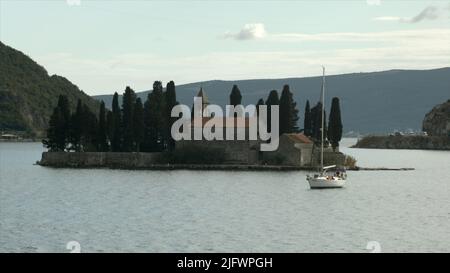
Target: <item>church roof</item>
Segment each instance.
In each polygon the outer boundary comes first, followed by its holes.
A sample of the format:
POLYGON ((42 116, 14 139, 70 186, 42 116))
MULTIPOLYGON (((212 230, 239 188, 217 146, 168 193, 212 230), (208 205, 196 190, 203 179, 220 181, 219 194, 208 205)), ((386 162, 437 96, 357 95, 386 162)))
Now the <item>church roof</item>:
POLYGON ((290 134, 285 134, 290 140, 296 143, 300 143, 311 144, 312 142, 307 136, 302 133, 288 133, 290 134))

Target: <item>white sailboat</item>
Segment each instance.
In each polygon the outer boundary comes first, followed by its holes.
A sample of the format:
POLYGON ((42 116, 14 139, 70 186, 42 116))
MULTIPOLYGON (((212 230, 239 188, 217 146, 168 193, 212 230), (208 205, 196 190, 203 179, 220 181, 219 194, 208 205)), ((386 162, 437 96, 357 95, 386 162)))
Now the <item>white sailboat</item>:
POLYGON ((345 186, 347 176, 346 175, 345 170, 337 170, 333 171, 336 167, 336 165, 328 166, 324 167, 323 153, 324 149, 323 142, 324 144, 324 124, 325 86, 325 67, 323 67, 323 73, 322 92, 321 96, 322 110, 321 138, 321 153, 320 157, 321 161, 321 165, 320 172, 312 176, 307 174, 307 180, 309 183, 311 189, 341 188, 345 186))

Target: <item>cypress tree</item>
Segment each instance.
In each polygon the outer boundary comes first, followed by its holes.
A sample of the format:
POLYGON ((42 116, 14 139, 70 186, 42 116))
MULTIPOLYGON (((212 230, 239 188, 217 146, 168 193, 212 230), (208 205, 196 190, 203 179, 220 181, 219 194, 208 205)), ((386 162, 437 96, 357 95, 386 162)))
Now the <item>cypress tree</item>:
POLYGON ((285 85, 283 88, 280 98, 280 118, 279 131, 280 135, 291 132, 289 126, 290 128, 291 118, 292 120, 290 105, 291 107, 291 101, 290 99, 288 87, 285 85))
POLYGON ((296 103, 293 98, 293 94, 290 91, 289 85, 284 85, 280 99, 280 135, 284 133, 291 133, 299 131, 297 123, 299 118, 298 115, 298 111, 296 107, 296 103))
POLYGON ((167 146, 169 150, 173 150, 175 147, 175 142, 172 137, 171 134, 171 128, 176 119, 171 117, 171 112, 174 106, 176 106, 178 103, 176 99, 176 95, 175 84, 172 80, 166 85, 165 99, 166 107, 166 121, 167 130, 166 128, 167 133, 166 134, 167 138, 166 143, 167 141, 167 146))
POLYGON ((82 109, 81 121, 82 127, 81 142, 83 151, 89 151, 93 152, 96 151, 99 143, 98 138, 98 120, 96 115, 91 111, 87 105, 83 104, 82 109))
POLYGON ((318 141, 319 138, 320 140, 320 128, 321 124, 320 115, 320 110, 321 104, 319 103, 311 109, 311 113, 312 131, 312 136, 317 143, 318 141))
POLYGON ((232 90, 229 97, 230 99, 230 105, 236 106, 241 104, 242 96, 240 91, 237 85, 233 85, 232 90))
MULTIPOLYGON (((312 136, 314 139, 316 143, 320 143, 321 139, 321 135, 322 117, 322 106, 321 102, 318 102, 316 106, 314 106, 311 110, 312 131, 312 136)), ((324 120, 324 142, 327 136, 327 128, 326 113, 324 110, 324 116, 323 114, 324 120)))
POLYGON ((61 112, 61 118, 60 122, 61 128, 59 128, 61 136, 61 140, 64 139, 64 146, 68 146, 66 145, 69 141, 70 119, 71 116, 70 111, 70 106, 68 98, 64 95, 60 95, 58 99, 58 104, 57 104, 61 112))
POLYGON ((115 92, 113 97, 112 106, 112 127, 111 146, 111 150, 114 152, 120 152, 121 150, 122 135, 121 124, 121 110, 119 104, 119 97, 117 92, 115 92))
POLYGON ((103 101, 102 101, 100 105, 99 115, 98 132, 98 139, 97 137, 98 143, 98 151, 104 152, 108 151, 107 133, 106 114, 105 105, 103 101))
POLYGON ((72 115, 70 119, 69 137, 69 141, 71 144, 71 150, 77 151, 77 152, 81 151, 81 146, 82 122, 82 103, 80 99, 78 99, 76 109, 74 113, 72 115))
POLYGON ((147 100, 144 105, 144 121, 145 125, 144 138, 144 147, 145 151, 152 152, 160 151, 164 149, 164 137, 167 133, 166 120, 166 114, 165 98, 163 92, 162 83, 159 81, 155 81, 153 85, 153 90, 148 96, 147 100))
POLYGON ((309 100, 307 100, 305 108, 304 119, 304 134, 307 136, 311 136, 312 134, 312 130, 311 125, 312 127, 311 112, 309 100))
POLYGON ((150 107, 151 107, 150 101, 151 93, 149 93, 147 97, 147 99, 144 104, 144 137, 141 149, 146 152, 150 152, 156 144, 156 140, 153 136, 153 132, 156 128, 153 128, 153 124, 151 121, 152 111, 150 107))
MULTIPOLYGON (((232 90, 229 97, 230 97, 230 105, 236 106, 241 104, 242 97, 239 88, 236 86, 238 85, 233 85, 232 90)), ((237 113, 234 113, 234 117, 236 118, 237 117, 237 113)))
POLYGON ((339 141, 341 140, 342 136, 342 123, 340 109, 339 99, 335 96, 332 100, 332 103, 329 117, 328 132, 327 131, 328 138, 334 150, 339 146, 339 141))
POLYGON ((292 100, 291 109, 292 113, 291 115, 292 117, 290 126, 291 128, 291 132, 299 132, 300 130, 298 126, 299 114, 298 116, 299 111, 297 108, 297 102, 292 98, 293 94, 291 92, 291 102, 292 100))
POLYGON ((107 110, 106 117, 106 127, 107 137, 108 147, 108 151, 111 151, 112 149, 112 141, 114 129, 114 120, 112 111, 107 110))
POLYGON ((143 106, 142 102, 140 98, 137 98, 136 101, 134 109, 133 120, 133 133, 135 142, 136 152, 140 152, 141 143, 142 143, 144 135, 144 113, 143 106))
POLYGON ((59 106, 56 106, 54 109, 49 121, 49 127, 47 130, 47 138, 42 141, 45 147, 49 149, 49 151, 64 151, 66 147, 65 133, 64 128, 66 125, 64 122, 64 115, 59 106))
POLYGON ((274 105, 279 105, 280 103, 277 91, 276 90, 272 90, 269 94, 269 95, 266 101, 267 109, 267 125, 268 131, 271 131, 271 106, 274 105))
POLYGON ((49 121, 49 127, 47 131, 47 138, 42 141, 45 147, 47 147, 51 151, 64 151, 68 145, 70 141, 70 111, 70 107, 69 102, 67 97, 63 95, 59 95, 57 105, 54 109, 49 121))
POLYGON ((69 124, 70 116, 70 105, 67 96, 63 95, 60 95, 58 99, 58 107, 60 108, 62 116, 63 121, 68 125, 69 124))
POLYGON ((257 103, 256 106, 256 111, 258 118, 259 116, 259 106, 264 105, 265 105, 264 100, 261 98, 260 98, 257 103))
POLYGON ((133 122, 133 118, 134 106, 136 101, 136 97, 135 93, 131 88, 127 86, 123 95, 122 110, 122 119, 123 141, 122 150, 126 152, 130 152, 134 150, 134 145, 133 122))

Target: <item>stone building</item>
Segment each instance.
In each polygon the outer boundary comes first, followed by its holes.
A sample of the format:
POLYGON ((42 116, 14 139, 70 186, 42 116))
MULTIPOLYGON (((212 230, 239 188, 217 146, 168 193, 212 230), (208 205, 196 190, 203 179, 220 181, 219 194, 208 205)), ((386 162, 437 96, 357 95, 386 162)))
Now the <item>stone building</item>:
MULTIPOLYGON (((182 140, 176 142, 176 148, 190 147, 215 148, 222 149, 225 154, 225 163, 232 164, 248 164, 252 165, 261 164, 266 164, 270 158, 278 157, 282 161, 282 165, 305 167, 317 166, 318 162, 317 155, 317 148, 311 140, 302 133, 294 133, 284 134, 279 137, 279 145, 277 151, 265 152, 260 150, 261 140, 249 140, 250 130, 258 130, 250 125, 257 122, 256 117, 235 118, 233 117, 203 117, 201 118, 193 119, 189 122, 191 133, 191 140, 182 140), (194 129, 202 129, 213 124, 218 124, 222 126, 220 129, 215 126, 209 128, 214 128, 213 132, 215 133, 217 129, 222 130, 223 140, 206 140, 202 134, 202 140, 194 140, 194 129), (225 140, 227 126, 234 123, 235 131, 240 130, 245 133, 245 140, 225 140)), ((325 155, 327 161, 336 159, 339 165, 342 160, 339 153, 334 153, 330 148, 325 155)), ((196 97, 202 97, 202 112, 209 103, 209 102, 203 89, 200 90, 196 97)))
MULTIPOLYGON (((193 116, 189 123, 191 134, 191 140, 182 140, 176 142, 176 148, 182 148, 188 146, 192 147, 220 149, 224 151, 226 163, 231 164, 248 164, 252 165, 261 164, 269 157, 275 155, 279 156, 283 158, 283 164, 293 166, 307 166, 310 164, 313 145, 309 138, 302 134, 288 134, 280 136, 278 150, 273 152, 262 152, 260 149, 261 141, 259 140, 249 140, 251 131, 259 139, 257 129, 257 117, 243 117, 239 118, 231 117, 202 117, 197 118, 193 116), (226 131, 231 128, 235 129, 233 136, 236 136, 239 131, 244 135, 244 139, 226 140, 226 131), (212 130, 205 130, 221 136, 221 140, 206 140, 212 139, 212 135, 204 134, 203 128, 209 128, 212 130), (196 129, 202 131, 202 140, 195 140, 194 133, 196 129)), ((201 88, 195 99, 202 98, 202 114, 209 104, 205 91, 201 88)), ((200 112, 195 114, 200 117, 200 112)))
MULTIPOLYGON (((190 126, 191 136, 191 140, 181 140, 176 142, 176 148, 182 148, 187 146, 217 149, 221 149, 224 151, 226 163, 247 164, 258 164, 259 141, 255 140, 249 140, 248 136, 249 132, 249 128, 250 118, 239 119, 222 117, 217 117, 209 118, 203 117, 200 122, 191 121, 190 126), (194 135, 194 131, 197 129, 204 130, 202 129, 208 127, 211 122, 223 124, 221 128, 211 127, 212 131, 218 130, 222 130, 222 140, 208 140, 202 135, 202 140, 195 140, 194 135), (246 137, 244 140, 226 140, 226 136, 227 124, 231 123, 234 123, 235 130, 241 130, 245 133, 246 137)), ((213 138, 210 135, 209 138, 213 138)))
POLYGON ((314 144, 308 137, 301 133, 290 133, 281 135, 279 139, 279 146, 277 150, 272 152, 265 152, 261 154, 263 159, 268 159, 272 157, 277 156, 282 160, 284 165, 297 166, 303 167, 311 166, 312 157, 314 144))

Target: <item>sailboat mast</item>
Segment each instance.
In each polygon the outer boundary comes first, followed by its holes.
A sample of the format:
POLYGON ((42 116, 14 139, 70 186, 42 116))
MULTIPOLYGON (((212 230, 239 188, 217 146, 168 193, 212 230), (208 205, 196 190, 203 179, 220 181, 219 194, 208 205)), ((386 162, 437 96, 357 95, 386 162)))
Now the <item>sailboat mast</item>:
POLYGON ((323 172, 324 164, 324 157, 323 159, 324 151, 324 125, 324 112, 325 94, 325 68, 326 67, 322 66, 323 70, 323 74, 322 91, 321 97, 322 101, 321 102, 322 106, 321 113, 321 169, 323 172))

